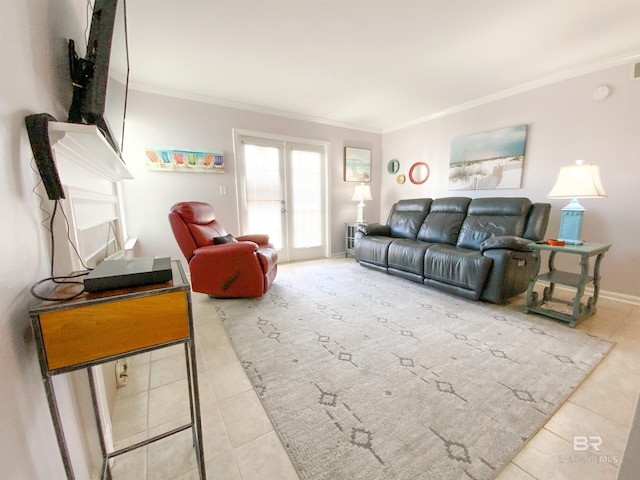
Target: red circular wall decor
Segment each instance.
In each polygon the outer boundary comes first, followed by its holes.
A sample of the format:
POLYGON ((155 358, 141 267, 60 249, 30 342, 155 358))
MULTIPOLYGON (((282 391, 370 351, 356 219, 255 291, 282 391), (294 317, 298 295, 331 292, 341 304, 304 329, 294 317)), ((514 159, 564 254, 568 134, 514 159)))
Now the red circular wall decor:
POLYGON ((429 176, 429 169, 428 165, 424 162, 415 162, 411 167, 409 173, 409 177, 410 181, 414 184, 421 184, 425 183, 429 176))

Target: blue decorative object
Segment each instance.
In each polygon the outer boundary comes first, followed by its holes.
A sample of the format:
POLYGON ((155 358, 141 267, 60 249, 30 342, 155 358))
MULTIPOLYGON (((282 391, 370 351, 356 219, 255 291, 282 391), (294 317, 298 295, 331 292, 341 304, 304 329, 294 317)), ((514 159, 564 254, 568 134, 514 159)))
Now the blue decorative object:
POLYGON ((584 243, 581 239, 582 225, 585 208, 578 202, 577 198, 573 198, 571 202, 566 206, 562 210, 560 227, 558 240, 564 241, 566 244, 580 245, 584 243))

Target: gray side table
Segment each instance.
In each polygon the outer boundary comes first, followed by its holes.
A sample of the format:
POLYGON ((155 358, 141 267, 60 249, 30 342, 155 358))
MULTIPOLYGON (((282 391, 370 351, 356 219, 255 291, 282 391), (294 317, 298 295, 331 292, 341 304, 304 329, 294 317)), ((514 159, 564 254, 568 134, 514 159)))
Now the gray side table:
POLYGON ((600 275, 599 270, 602 259, 611 246, 607 244, 589 243, 578 245, 553 246, 545 244, 531 244, 535 261, 534 273, 531 278, 527 292, 525 313, 533 312, 566 322, 572 328, 582 319, 595 313, 600 289, 600 275), (555 258, 557 254, 579 255, 580 273, 573 273, 557 270, 555 266, 555 258), (561 299, 553 298, 556 284, 575 288, 576 292, 572 302, 561 299), (541 257, 541 251, 549 251, 548 271, 540 275, 541 257), (538 281, 546 282, 550 285, 545 287, 541 297, 535 290, 535 286, 538 281), (589 284, 593 284, 593 294, 583 302, 585 287, 589 284), (591 274, 589 262, 591 257, 595 257, 593 271, 591 274))
POLYGON ((357 229, 357 223, 345 223, 345 256, 347 257, 350 255, 355 256, 355 236, 357 229))

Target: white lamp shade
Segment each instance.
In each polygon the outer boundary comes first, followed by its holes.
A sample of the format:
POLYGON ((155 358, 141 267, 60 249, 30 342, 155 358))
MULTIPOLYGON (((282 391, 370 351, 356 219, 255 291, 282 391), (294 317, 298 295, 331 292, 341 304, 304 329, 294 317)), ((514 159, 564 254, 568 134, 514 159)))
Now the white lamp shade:
POLYGON ((548 196, 550 198, 598 198, 607 196, 602 186, 599 174, 599 170, 598 166, 591 164, 584 165, 579 160, 575 166, 566 166, 561 168, 556 182, 548 196))
POLYGON ((582 245, 583 241, 581 240, 582 226, 585 208, 578 202, 578 198, 598 198, 607 196, 602 186, 598 167, 592 164, 584 165, 582 160, 577 160, 575 166, 567 166, 560 169, 556 182, 548 196, 552 198, 572 198, 571 202, 562 209, 559 235, 558 239, 570 244, 582 245))
POLYGON ((361 202, 365 200, 372 200, 372 198, 370 190, 370 186, 363 183, 356 186, 351 200, 361 202))

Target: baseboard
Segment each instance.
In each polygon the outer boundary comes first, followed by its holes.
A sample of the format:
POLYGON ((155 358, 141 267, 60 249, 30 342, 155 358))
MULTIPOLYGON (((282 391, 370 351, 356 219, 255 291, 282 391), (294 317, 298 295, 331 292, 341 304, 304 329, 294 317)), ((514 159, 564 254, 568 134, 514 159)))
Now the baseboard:
POLYGON ((636 296, 629 295, 616 292, 601 290, 600 293, 600 298, 605 298, 623 303, 632 304, 630 305, 640 306, 640 297, 636 296))

